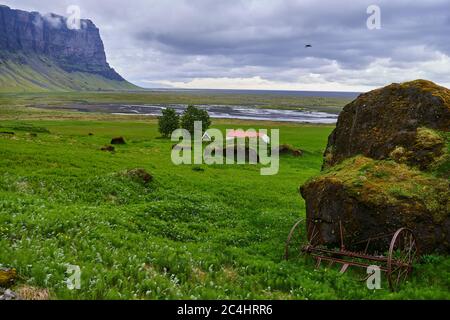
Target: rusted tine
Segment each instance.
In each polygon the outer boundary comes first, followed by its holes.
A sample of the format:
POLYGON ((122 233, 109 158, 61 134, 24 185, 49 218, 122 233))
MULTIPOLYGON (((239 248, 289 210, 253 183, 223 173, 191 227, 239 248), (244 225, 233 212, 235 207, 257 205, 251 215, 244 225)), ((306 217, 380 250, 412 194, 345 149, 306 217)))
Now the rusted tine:
POLYGON ((335 251, 323 248, 320 248, 312 246, 309 250, 312 253, 324 254, 338 256, 345 256, 351 258, 365 259, 367 260, 381 262, 387 262, 387 257, 377 257, 375 256, 358 254, 354 252, 348 251, 335 251))
POLYGON ((368 274, 364 277, 361 279, 360 278, 360 282, 366 282, 375 272, 374 270, 372 273, 368 274))
POLYGON ((373 238, 369 238, 367 242, 367 244, 364 251, 364 254, 367 254, 367 251, 369 247, 370 243, 372 239, 373 238))
POLYGON ((341 250, 343 250, 344 252, 345 248, 343 236, 343 232, 342 223, 340 219, 339 221, 340 232, 341 246, 341 250))
POLYGON ((317 269, 320 268, 321 263, 322 259, 321 257, 317 257, 316 264, 315 268, 317 269))
POLYGON ((341 269, 340 272, 341 274, 345 273, 350 265, 348 264, 344 264, 341 269))
MULTIPOLYGON (((321 258, 321 260, 329 261, 332 260, 336 263, 343 264, 341 265, 348 264, 351 266, 362 267, 366 268, 371 265, 369 264, 356 261, 350 261, 342 259, 330 257, 315 255, 313 253, 313 257, 316 259, 321 258)), ((380 265, 380 270, 386 272, 387 270, 386 266, 380 265)))
MULTIPOLYGON (((374 236, 370 237, 371 240, 377 240, 385 238, 391 237, 395 234, 394 233, 391 233, 387 234, 381 234, 374 236)), ((350 243, 353 245, 362 244, 360 243, 364 243, 368 240, 367 239, 363 240, 350 243)))

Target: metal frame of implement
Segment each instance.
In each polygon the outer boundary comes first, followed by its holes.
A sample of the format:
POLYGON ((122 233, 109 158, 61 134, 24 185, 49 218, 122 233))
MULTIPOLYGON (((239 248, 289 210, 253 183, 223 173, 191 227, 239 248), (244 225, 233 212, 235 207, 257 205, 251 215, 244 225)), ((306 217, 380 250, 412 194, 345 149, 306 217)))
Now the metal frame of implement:
POLYGON ((340 240, 340 248, 331 249, 325 246, 320 243, 318 226, 322 220, 314 220, 307 224, 307 236, 307 242, 305 245, 302 235, 303 222, 307 219, 302 219, 294 224, 288 236, 285 247, 285 259, 287 260, 293 255, 300 255, 307 254, 313 257, 316 262, 316 268, 319 268, 322 262, 328 262, 329 266, 336 264, 341 264, 340 272, 345 273, 350 266, 366 268, 372 265, 377 265, 381 271, 386 272, 389 283, 390 289, 394 291, 398 290, 402 281, 406 280, 411 273, 413 268, 413 264, 419 256, 419 252, 416 239, 412 230, 405 228, 400 228, 396 232, 382 235, 378 235, 365 240, 352 243, 352 245, 365 245, 364 251, 353 251, 347 250, 344 241, 344 229, 341 221, 338 222, 339 226, 340 240), (385 240, 391 237, 390 245, 386 255, 376 253, 370 254, 368 252, 371 243, 381 240, 385 240))

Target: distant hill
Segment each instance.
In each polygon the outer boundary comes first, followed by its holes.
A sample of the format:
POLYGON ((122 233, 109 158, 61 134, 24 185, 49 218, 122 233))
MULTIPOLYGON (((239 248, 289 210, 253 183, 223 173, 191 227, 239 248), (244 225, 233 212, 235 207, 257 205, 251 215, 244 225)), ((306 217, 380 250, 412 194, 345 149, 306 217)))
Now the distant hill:
POLYGON ((66 18, 52 14, 43 16, 39 13, 14 10, 6 6, 0 5, 0 92, 27 92, 50 91, 76 91, 135 90, 140 88, 125 80, 108 64, 99 30, 91 20, 82 20, 80 30, 72 30, 66 27, 66 18))

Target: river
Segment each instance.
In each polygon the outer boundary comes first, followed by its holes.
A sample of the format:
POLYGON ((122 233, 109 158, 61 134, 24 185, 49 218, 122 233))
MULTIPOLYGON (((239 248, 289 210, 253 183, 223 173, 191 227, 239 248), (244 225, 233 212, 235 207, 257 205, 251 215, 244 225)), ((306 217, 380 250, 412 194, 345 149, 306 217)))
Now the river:
MULTIPOLYGON (((321 112, 297 110, 264 109, 230 105, 201 105, 197 107, 207 110, 211 118, 236 119, 250 120, 275 121, 305 123, 328 124, 333 124, 337 122, 338 115, 329 113, 321 112)), ((164 108, 169 107, 175 109, 180 114, 186 109, 186 105, 175 104, 166 106, 160 105, 126 105, 108 106, 106 111, 114 114, 127 115, 140 115, 159 116, 164 108)))

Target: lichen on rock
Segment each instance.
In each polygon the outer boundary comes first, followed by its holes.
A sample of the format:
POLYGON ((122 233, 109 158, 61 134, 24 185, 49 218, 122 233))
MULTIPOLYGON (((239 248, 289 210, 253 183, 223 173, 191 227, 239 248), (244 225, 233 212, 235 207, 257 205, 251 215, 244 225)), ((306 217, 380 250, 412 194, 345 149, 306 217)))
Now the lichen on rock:
POLYGON ((409 148, 402 146, 396 146, 394 150, 389 155, 389 157, 399 163, 404 163, 417 167, 422 170, 426 170, 433 169, 441 163, 446 160, 446 140, 442 133, 428 128, 421 127, 416 130, 415 140, 411 144, 409 148))

